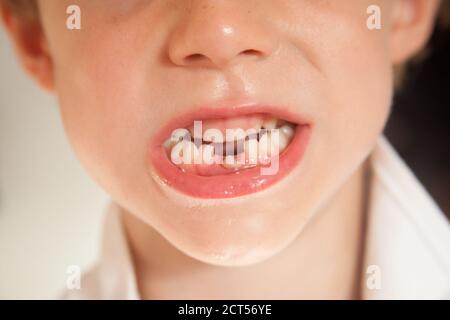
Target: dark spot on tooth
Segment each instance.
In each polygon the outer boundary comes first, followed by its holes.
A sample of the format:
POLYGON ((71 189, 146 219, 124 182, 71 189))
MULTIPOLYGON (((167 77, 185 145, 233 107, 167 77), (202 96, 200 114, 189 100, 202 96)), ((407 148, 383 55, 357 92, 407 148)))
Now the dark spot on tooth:
POLYGON ((266 129, 261 129, 258 134, 257 140, 259 141, 262 136, 263 135, 269 131, 266 129))
POLYGON ((254 134, 247 135, 245 139, 245 141, 247 141, 251 139, 258 139, 258 133, 252 133, 254 134))
POLYGON ((201 138, 198 138, 190 140, 198 147, 200 147, 202 143, 202 139, 201 138))
POLYGON ((236 155, 240 154, 244 152, 244 140, 238 140, 236 143, 235 155, 236 155))

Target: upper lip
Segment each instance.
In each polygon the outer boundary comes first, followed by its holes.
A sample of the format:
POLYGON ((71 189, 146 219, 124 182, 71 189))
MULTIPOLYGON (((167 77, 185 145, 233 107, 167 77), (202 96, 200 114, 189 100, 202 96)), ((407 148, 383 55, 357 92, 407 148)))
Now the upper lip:
POLYGON ((164 125, 154 137, 152 144, 155 147, 162 145, 170 136, 173 131, 179 128, 186 128, 194 122, 199 120, 218 119, 262 113, 291 122, 296 125, 310 125, 310 121, 305 117, 292 112, 287 106, 277 106, 261 103, 250 103, 232 104, 220 103, 213 105, 211 104, 194 107, 191 111, 175 116, 173 120, 164 125))

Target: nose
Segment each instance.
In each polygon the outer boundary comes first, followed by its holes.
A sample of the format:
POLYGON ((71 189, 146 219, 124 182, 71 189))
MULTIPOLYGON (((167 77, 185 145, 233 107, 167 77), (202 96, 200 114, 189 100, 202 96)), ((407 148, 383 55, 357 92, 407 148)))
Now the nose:
POLYGON ((250 1, 218 0, 191 0, 182 17, 170 35, 168 47, 168 56, 174 65, 186 67, 223 68, 239 61, 250 59, 264 59, 271 55, 277 48, 276 37, 272 37, 268 26, 264 19, 258 18, 249 5, 250 1))

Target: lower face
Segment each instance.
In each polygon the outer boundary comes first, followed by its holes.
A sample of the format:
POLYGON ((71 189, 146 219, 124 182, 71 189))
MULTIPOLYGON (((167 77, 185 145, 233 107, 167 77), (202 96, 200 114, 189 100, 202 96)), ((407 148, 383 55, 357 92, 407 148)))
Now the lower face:
MULTIPOLYGON (((123 208, 156 230, 181 251, 204 262, 221 265, 241 265, 255 263, 274 255, 296 238, 312 216, 328 203, 368 156, 383 128, 390 108, 392 81, 387 28, 378 31, 368 30, 366 9, 373 1, 350 0, 346 1, 279 0, 263 1, 227 1, 208 6, 202 1, 109 1, 78 1, 82 11, 82 30, 71 31, 60 28, 65 22, 65 1, 40 1, 45 29, 54 61, 55 79, 65 128, 78 157, 91 175, 123 208), (227 129, 256 129, 256 149, 260 151, 268 129, 278 129, 280 140, 276 154, 264 163, 256 152, 256 162, 236 164, 238 156, 249 152, 238 151, 237 142, 230 154, 219 154, 224 163, 178 163, 172 156, 180 142, 210 152, 213 142, 204 137, 207 129, 217 129, 225 135, 227 129), (193 134, 190 141, 169 140, 177 128, 193 134), (209 57, 210 61, 182 59, 195 52, 209 57), (194 121, 201 121, 203 127, 195 141, 194 121), (276 159, 278 168, 270 174, 263 173, 276 159)), ((386 13, 390 8, 389 1, 376 1, 386 13)), ((249 141, 251 137, 245 134, 242 142, 249 141)))

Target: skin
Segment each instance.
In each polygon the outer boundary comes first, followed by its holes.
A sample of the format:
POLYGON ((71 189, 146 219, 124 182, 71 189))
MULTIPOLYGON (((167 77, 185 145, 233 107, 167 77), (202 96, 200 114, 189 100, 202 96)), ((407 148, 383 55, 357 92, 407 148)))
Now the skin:
POLYGON ((82 11, 82 30, 72 31, 65 28, 65 8, 74 1, 40 0, 42 30, 37 29, 3 8, 3 16, 24 67, 43 87, 57 94, 67 135, 79 159, 90 174, 123 209, 123 220, 133 255, 141 297, 149 298, 357 298, 364 236, 364 219, 368 180, 365 163, 383 129, 390 110, 393 88, 393 67, 403 63, 423 48, 431 32, 439 0, 348 0, 344 1, 288 0, 247 1, 229 0, 158 0, 154 1, 76 0, 82 11), (209 201, 187 198, 159 184, 148 161, 148 142, 165 123, 196 106, 219 101, 233 103, 260 102, 284 106, 310 120, 313 128, 310 143, 301 164, 285 179, 266 191, 236 199, 209 201), (366 28, 367 6, 378 4, 382 10, 382 29, 374 31, 366 28), (208 289, 198 285, 208 282, 208 289))

